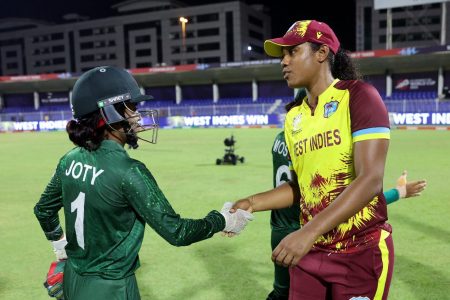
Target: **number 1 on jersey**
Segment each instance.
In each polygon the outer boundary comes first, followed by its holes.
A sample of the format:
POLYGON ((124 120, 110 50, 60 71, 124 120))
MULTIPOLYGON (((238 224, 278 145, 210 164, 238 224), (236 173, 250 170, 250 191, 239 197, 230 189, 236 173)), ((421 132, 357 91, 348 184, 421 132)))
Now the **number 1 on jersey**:
POLYGON ((72 202, 71 203, 71 210, 72 214, 75 210, 77 210, 76 214, 77 212, 75 223, 75 229, 77 241, 78 245, 83 249, 84 249, 84 211, 85 197, 85 193, 81 192, 80 192, 76 199, 72 202))

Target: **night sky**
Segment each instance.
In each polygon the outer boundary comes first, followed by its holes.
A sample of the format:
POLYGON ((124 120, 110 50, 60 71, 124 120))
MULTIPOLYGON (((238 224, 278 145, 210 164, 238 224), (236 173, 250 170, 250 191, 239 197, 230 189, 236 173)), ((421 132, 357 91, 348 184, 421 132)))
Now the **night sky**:
MULTIPOLYGON (((246 3, 251 4, 265 4, 268 10, 268 14, 272 16, 272 29, 273 37, 282 36, 292 23, 298 20, 314 19, 328 23, 334 30, 341 42, 342 47, 351 51, 355 50, 355 0, 322 2, 324 1, 303 1, 299 0, 289 1, 281 1, 271 0, 261 1, 247 0, 246 3), (343 14, 337 13, 345 10, 343 14)), ((4 18, 15 17, 39 19, 58 23, 62 21, 62 16, 69 13, 78 13, 79 15, 88 16, 92 19, 106 17, 112 13, 110 6, 122 2, 121 0, 22 0, 0 0, 0 18, 4 18)), ((190 5, 208 4, 213 1, 197 0, 180 1, 190 5)), ((228 2, 226 1, 214 1, 217 2, 228 2)))

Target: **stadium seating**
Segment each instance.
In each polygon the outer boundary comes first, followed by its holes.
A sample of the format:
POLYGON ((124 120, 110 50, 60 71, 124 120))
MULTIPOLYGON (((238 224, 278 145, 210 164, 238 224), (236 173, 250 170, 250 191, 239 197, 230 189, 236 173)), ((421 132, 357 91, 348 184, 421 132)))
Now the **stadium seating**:
POLYGON ((183 106, 200 106, 211 105, 213 104, 213 100, 211 99, 186 99, 188 100, 184 100, 178 105, 183 106))
MULTIPOLYGON (((226 98, 214 103, 212 99, 191 99, 182 101, 178 106, 174 100, 155 100, 142 103, 138 108, 154 108, 159 110, 161 116, 192 115, 223 115, 246 114, 281 114, 285 113, 284 106, 294 99, 291 97, 262 97, 254 101, 250 98, 226 98)), ((438 101, 435 92, 394 92, 391 97, 383 97, 387 108, 389 112, 446 112, 450 111, 450 101, 438 101)), ((69 104, 63 105, 46 105, 40 107, 37 111, 32 106, 6 107, 0 110, 0 120, 5 121, 30 121, 68 119, 72 118, 69 104)))
POLYGON ((433 91, 403 91, 401 92, 393 92, 391 96, 387 97, 385 94, 381 94, 382 98, 388 100, 429 100, 436 99, 437 97, 437 92, 433 91))
POLYGON ((29 112, 33 112, 35 111, 34 107, 30 107, 26 106, 28 107, 5 107, 0 110, 1 113, 16 113, 29 112))
POLYGON ((60 111, 71 110, 70 105, 66 104, 68 105, 57 105, 45 106, 41 106, 39 110, 42 111, 46 112, 55 111, 60 111))
POLYGON ((146 103, 143 103, 142 107, 143 106, 148 107, 152 107, 156 108, 165 107, 176 105, 174 100, 152 100, 146 103))

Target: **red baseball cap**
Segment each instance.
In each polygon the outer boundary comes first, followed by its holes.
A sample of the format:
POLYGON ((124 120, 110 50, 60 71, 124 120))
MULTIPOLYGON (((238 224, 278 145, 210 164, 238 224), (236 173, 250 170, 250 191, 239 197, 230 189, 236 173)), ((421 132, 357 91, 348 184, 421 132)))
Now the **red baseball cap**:
POLYGON ((307 42, 309 42, 328 45, 331 50, 335 55, 339 48, 340 43, 334 32, 326 23, 313 20, 296 21, 288 30, 283 37, 270 39, 264 42, 264 49, 267 55, 274 57, 281 57, 283 53, 281 52, 283 47, 295 46, 307 42))

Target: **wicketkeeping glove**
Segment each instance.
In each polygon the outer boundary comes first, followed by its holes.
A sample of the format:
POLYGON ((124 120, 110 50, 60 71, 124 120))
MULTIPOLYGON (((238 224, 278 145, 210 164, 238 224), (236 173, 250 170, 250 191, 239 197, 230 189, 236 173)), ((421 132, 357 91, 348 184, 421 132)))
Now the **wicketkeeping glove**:
POLYGON ((229 232, 233 233, 238 234, 244 229, 248 222, 254 219, 253 215, 250 213, 241 209, 237 209, 233 214, 228 211, 232 208, 233 204, 232 202, 226 202, 222 208, 221 213, 224 217, 226 222, 225 227, 223 230, 225 232, 229 232))
POLYGON ((67 241, 65 235, 63 238, 57 241, 52 241, 53 249, 56 256, 57 260, 62 260, 67 259, 67 255, 65 249, 66 244, 67 246, 67 241))
POLYGON ((64 267, 67 260, 59 260, 51 263, 49 271, 48 270, 46 281, 44 282, 44 286, 47 290, 49 296, 55 298, 59 300, 64 300, 63 291, 63 281, 64 267))

